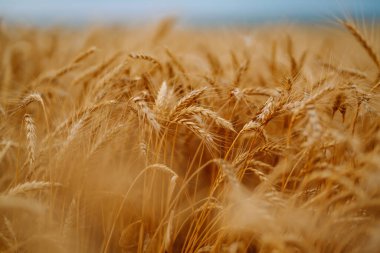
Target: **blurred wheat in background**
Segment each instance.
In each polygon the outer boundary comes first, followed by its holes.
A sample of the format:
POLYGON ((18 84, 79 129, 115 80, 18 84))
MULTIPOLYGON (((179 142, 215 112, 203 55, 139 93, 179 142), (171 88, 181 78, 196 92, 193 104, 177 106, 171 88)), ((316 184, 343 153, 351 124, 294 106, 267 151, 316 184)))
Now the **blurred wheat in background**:
POLYGON ((221 29, 207 28, 176 27, 175 19, 167 18, 154 26, 60 27, 29 27, 2 22, 0 34, 0 252, 308 252, 380 252, 380 126, 379 113, 380 69, 377 26, 360 25, 350 19, 336 21, 340 25, 332 28, 285 25, 221 29))

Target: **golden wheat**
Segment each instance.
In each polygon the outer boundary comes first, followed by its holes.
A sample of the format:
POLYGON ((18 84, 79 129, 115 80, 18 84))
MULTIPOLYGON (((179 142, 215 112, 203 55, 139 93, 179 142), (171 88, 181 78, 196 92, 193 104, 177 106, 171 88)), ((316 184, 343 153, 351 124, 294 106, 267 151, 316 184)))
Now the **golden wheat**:
POLYGON ((341 21, 346 30, 293 27, 278 25, 265 27, 196 30, 189 28, 174 29, 174 19, 165 19, 154 29, 139 27, 114 27, 87 29, 56 28, 52 29, 32 28, 3 24, 10 29, 0 29, 0 252, 7 252, 258 252, 378 252, 380 247, 379 227, 380 221, 380 181, 379 60, 377 50, 353 21, 341 21))

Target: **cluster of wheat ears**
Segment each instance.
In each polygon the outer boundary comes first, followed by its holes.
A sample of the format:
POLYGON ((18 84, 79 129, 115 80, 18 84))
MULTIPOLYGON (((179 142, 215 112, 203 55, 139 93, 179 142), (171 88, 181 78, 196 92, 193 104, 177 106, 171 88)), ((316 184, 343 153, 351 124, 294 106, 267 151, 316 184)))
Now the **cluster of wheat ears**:
POLYGON ((85 29, 63 28, 36 28, 2 24, 0 35, 0 252, 296 252, 380 252, 380 124, 379 115, 380 65, 375 42, 377 27, 361 27, 354 22, 342 21, 335 28, 317 27, 281 26, 232 29, 209 29, 173 28, 173 20, 167 19, 155 27, 98 27, 85 29))

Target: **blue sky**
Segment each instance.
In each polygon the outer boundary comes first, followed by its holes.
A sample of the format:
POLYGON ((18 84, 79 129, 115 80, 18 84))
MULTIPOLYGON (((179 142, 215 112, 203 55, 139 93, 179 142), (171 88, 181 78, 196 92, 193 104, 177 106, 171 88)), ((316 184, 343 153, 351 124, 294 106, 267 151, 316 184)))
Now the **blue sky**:
POLYGON ((66 24, 79 24, 95 22, 128 23, 135 22, 149 23, 165 16, 172 15, 179 17, 182 22, 193 24, 245 24, 255 22, 302 21, 330 20, 337 16, 356 14, 359 18, 380 19, 380 0, 249 0, 189 0, 183 1, 168 0, 160 1, 146 0, 132 1, 110 0, 106 1, 94 0, 67 0, 63 1, 33 0, 19 0, 15 1, 0 0, 0 16, 7 20, 40 25, 61 23, 66 24))

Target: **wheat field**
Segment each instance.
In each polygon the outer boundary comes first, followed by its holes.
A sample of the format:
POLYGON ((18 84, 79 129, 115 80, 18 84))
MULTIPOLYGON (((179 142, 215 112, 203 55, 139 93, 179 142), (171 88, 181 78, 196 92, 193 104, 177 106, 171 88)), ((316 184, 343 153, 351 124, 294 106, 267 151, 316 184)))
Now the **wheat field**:
POLYGON ((1 24, 0 36, 0 252, 260 252, 380 252, 380 106, 379 102, 380 76, 378 25, 361 25, 353 21, 338 21, 334 27, 285 25, 219 29, 176 27, 173 19, 166 19, 154 26, 134 27, 40 28, 1 24))

